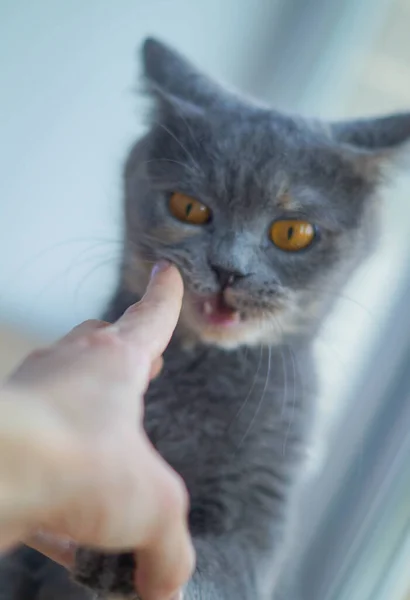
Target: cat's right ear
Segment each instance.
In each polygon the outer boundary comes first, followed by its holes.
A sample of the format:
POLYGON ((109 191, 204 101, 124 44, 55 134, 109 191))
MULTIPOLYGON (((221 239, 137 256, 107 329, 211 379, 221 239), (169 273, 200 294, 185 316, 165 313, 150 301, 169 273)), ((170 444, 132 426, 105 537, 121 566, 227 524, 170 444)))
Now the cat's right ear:
POLYGON ((142 52, 145 79, 150 92, 158 96, 161 101, 169 101, 173 104, 178 103, 187 107, 194 107, 198 110, 204 109, 216 104, 221 104, 228 94, 216 83, 203 74, 193 65, 172 48, 152 38, 148 38, 144 41, 142 52))
POLYGON ((383 152, 394 151, 410 141, 410 113, 398 113, 385 116, 336 123, 332 124, 333 134, 338 141, 352 146, 358 149, 376 152, 383 152))
POLYGON ((410 113, 400 113, 379 117, 334 123, 331 126, 334 139, 338 142, 354 152, 357 152, 360 159, 377 168, 387 164, 396 162, 403 154, 403 149, 407 155, 410 145, 410 113))
POLYGON ((331 128, 333 139, 338 143, 348 156, 355 164, 360 173, 369 179, 378 180, 385 174, 387 170, 394 166, 407 167, 410 153, 410 113, 398 113, 385 116, 333 123, 331 128))

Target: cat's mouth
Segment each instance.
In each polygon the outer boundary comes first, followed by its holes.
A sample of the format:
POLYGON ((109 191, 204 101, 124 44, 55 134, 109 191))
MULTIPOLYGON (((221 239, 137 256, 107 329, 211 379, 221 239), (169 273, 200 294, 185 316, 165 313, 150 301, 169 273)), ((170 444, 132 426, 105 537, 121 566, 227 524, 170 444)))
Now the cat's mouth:
POLYGON ((206 296, 191 296, 193 304, 199 316, 206 324, 221 327, 231 327, 239 324, 242 320, 240 312, 235 308, 229 305, 224 297, 223 293, 206 296))
POLYGON ((233 349, 245 344, 253 345, 265 337, 270 330, 266 309, 258 308, 252 301, 252 296, 241 294, 237 291, 228 288, 220 292, 209 295, 199 295, 188 289, 185 293, 182 314, 182 324, 192 333, 205 343, 222 347, 226 349, 233 349))

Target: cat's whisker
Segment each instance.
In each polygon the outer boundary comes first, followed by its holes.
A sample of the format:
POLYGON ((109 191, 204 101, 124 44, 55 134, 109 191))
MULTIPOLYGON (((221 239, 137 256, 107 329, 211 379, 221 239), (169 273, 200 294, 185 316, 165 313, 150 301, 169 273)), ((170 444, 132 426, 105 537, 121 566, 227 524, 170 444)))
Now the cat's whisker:
POLYGON ((137 243, 130 240, 130 243, 133 243, 135 248, 139 248, 141 245, 149 243, 154 244, 160 248, 166 248, 171 246, 165 243, 158 235, 153 235, 139 230, 135 236, 138 241, 137 243))
MULTIPOLYGON (((283 391, 281 407, 280 415, 281 419, 284 415, 284 412, 287 404, 288 396, 288 374, 286 366, 286 362, 284 352, 282 345, 278 346, 280 353, 282 362, 283 374, 283 391)), ((283 328, 281 327, 280 320, 274 314, 272 324, 276 326, 280 333, 282 339, 284 334, 283 332, 283 328)))
POLYGON ((348 367, 347 363, 346 363, 330 341, 321 335, 320 331, 316 338, 319 343, 324 345, 325 346, 330 350, 330 353, 335 360, 336 360, 339 365, 345 369, 349 368, 348 367))
MULTIPOLYGON (((162 162, 172 163, 180 166, 195 176, 199 175, 198 174, 196 170, 194 169, 189 165, 180 161, 175 160, 166 158, 157 158, 153 159, 147 160, 140 164, 148 164, 162 162)), ((151 184, 157 182, 155 181, 162 182, 161 178, 150 177, 151 184)))
MULTIPOLYGON (((128 269, 132 271, 134 269, 138 272, 140 264, 140 258, 133 253, 125 253, 124 260, 124 266, 129 268, 128 269)), ((144 257, 143 264, 154 264, 157 262, 157 258, 155 254, 146 252, 144 253, 144 257)))
POLYGON ((199 173, 203 175, 203 172, 200 166, 193 156, 188 150, 178 137, 166 126, 162 123, 157 121, 156 124, 160 127, 174 139, 177 143, 184 151, 188 157, 189 157, 197 171, 197 173, 199 173))
MULTIPOLYGON (((296 403, 296 371, 295 356, 292 348, 288 343, 285 347, 288 349, 292 367, 293 375, 292 379, 293 383, 293 397, 291 405, 291 411, 285 436, 283 444, 282 453, 284 457, 286 454, 286 447, 287 443, 290 433, 294 418, 296 403)), ((303 389, 300 389, 301 393, 303 394, 303 389)))
MULTIPOLYGON (((48 289, 51 284, 59 280, 63 277, 66 277, 72 273, 73 269, 77 268, 85 263, 90 261, 95 260, 96 257, 87 257, 83 254, 87 252, 87 250, 78 254, 70 263, 67 268, 60 272, 49 281, 39 294, 41 294, 48 289)), ((119 262, 120 255, 116 256, 110 253, 110 259, 115 263, 119 262)))
POLYGON ((187 120, 184 115, 182 109, 181 111, 177 105, 176 107, 175 107, 179 117, 186 127, 190 135, 192 140, 198 149, 198 150, 202 150, 202 149, 198 141, 195 137, 191 128, 187 120))
MULTIPOLYGON (((93 237, 87 237, 82 238, 80 237, 62 241, 54 244, 49 247, 42 250, 33 256, 32 256, 13 272, 13 274, 11 278, 3 284, 4 289, 11 289, 14 281, 18 278, 23 276, 29 269, 34 267, 39 260, 60 248, 64 248, 74 244, 84 244, 93 241, 96 243, 90 248, 92 249, 107 244, 114 244, 119 246, 122 248, 123 244, 123 240, 109 239, 93 237)), ((91 249, 87 248, 80 251, 80 254, 91 249)), ((0 293, 0 299, 3 297, 0 293)))
POLYGON ((265 396, 268 386, 271 367, 271 346, 268 346, 268 361, 266 373, 265 377, 265 381, 261 396, 254 413, 252 418, 237 448, 239 448, 245 440, 247 436, 250 432, 255 422, 263 404, 265 396))
POLYGON ((283 417, 288 397, 288 374, 286 366, 286 362, 283 349, 281 348, 280 352, 281 356, 283 372, 284 379, 283 384, 283 396, 281 410, 281 417, 283 417))
MULTIPOLYGON (((83 252, 81 252, 70 264, 67 268, 61 271, 53 276, 49 278, 45 285, 39 290, 32 300, 33 307, 37 301, 41 298, 48 289, 57 282, 68 276, 72 273, 73 269, 78 268, 79 265, 84 264, 83 252)), ((112 256, 111 254, 109 259, 107 259, 107 265, 109 260, 116 264, 119 262, 119 257, 112 256)), ((94 259, 95 257, 91 258, 85 259, 85 262, 87 262, 94 259)))
POLYGON ((335 292, 331 290, 325 289, 321 287, 320 288, 316 287, 306 287, 305 289, 312 291, 321 293, 329 295, 333 297, 338 300, 342 300, 350 302, 357 307, 361 309, 366 313, 369 318, 374 318, 375 316, 369 308, 365 306, 357 300, 348 296, 342 292, 335 292))
POLYGON ((141 260, 140 256, 143 256, 143 261, 147 263, 147 259, 152 258, 156 262, 159 258, 175 262, 188 273, 192 273, 194 269, 194 265, 189 255, 189 252, 179 251, 178 254, 177 260, 175 260, 175 249, 170 245, 158 245, 156 238, 150 241, 149 236, 143 240, 142 235, 139 239, 140 243, 134 245, 135 251, 135 255, 132 255, 133 259, 141 260), (152 252, 151 246, 152 242, 156 247, 156 254, 152 252))
POLYGON ((230 430, 242 412, 245 408, 252 393, 255 387, 259 373, 261 365, 263 353, 263 347, 264 346, 260 345, 260 352, 259 359, 256 371, 250 388, 244 400, 240 406, 236 414, 231 422, 228 427, 228 431, 230 430))
POLYGON ((74 304, 78 304, 78 296, 83 286, 88 279, 96 272, 102 268, 114 263, 114 264, 118 261, 114 261, 114 257, 109 257, 109 258, 102 260, 91 269, 87 272, 77 285, 76 289, 74 291, 74 304))

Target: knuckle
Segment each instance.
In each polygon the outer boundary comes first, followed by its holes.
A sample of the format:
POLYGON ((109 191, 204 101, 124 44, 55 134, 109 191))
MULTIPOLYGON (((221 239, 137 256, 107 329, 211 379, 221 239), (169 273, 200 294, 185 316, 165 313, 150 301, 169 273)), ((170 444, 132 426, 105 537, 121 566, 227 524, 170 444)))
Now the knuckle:
POLYGON ((51 351, 49 347, 45 347, 41 348, 38 348, 32 351, 28 356, 26 360, 31 360, 40 359, 49 355, 51 351))
POLYGON ((168 512, 175 518, 181 519, 185 520, 189 509, 189 497, 187 489, 182 478, 178 473, 171 471, 169 475, 169 480, 167 484, 167 490, 166 494, 167 508, 168 512))
POLYGON ((118 336, 116 332, 109 329, 98 329, 91 332, 86 336, 90 345, 96 346, 100 346, 113 347, 117 348, 121 346, 121 341, 118 336))
POLYGON ((85 327, 90 328, 94 327, 96 328, 101 326, 105 323, 103 321, 96 319, 87 319, 78 327, 85 327))
POLYGON ((90 351, 97 351, 104 359, 106 367, 110 373, 117 373, 122 377, 129 377, 133 372, 135 366, 134 353, 130 344, 119 335, 117 330, 113 328, 101 328, 86 334, 84 338, 85 343, 90 351))

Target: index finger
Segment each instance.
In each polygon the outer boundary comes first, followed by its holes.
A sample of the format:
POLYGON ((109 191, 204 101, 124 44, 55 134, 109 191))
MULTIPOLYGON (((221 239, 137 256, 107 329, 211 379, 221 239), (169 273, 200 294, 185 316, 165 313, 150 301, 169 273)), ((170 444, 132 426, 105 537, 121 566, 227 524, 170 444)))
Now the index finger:
POLYGON ((169 262, 159 262, 154 269, 146 293, 140 302, 128 308, 122 317, 117 321, 116 326, 118 326, 121 337, 126 338, 134 344, 140 346, 153 359, 162 354, 166 348, 177 324, 181 308, 183 295, 183 285, 182 278, 177 268, 169 262))

